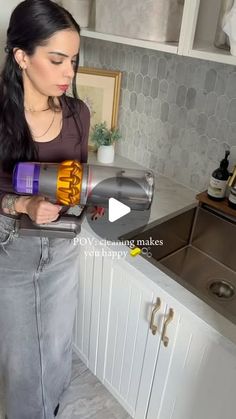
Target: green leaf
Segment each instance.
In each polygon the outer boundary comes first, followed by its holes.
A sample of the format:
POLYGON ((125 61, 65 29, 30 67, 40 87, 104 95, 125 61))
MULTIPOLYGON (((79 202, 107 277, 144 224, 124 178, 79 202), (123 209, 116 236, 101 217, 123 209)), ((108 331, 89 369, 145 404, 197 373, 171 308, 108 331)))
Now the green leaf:
POLYGON ((110 145, 119 140, 122 138, 120 133, 118 129, 108 129, 105 120, 104 122, 96 124, 92 127, 91 137, 91 141, 95 143, 98 147, 102 145, 110 145))

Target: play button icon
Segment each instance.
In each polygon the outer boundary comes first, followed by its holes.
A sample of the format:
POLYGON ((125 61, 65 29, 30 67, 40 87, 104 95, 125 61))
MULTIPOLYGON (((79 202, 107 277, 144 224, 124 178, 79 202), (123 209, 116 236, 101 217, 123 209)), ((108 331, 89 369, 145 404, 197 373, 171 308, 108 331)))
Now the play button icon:
POLYGON ((131 211, 130 207, 117 200, 114 198, 109 198, 108 214, 108 218, 110 222, 113 222, 119 219, 127 214, 131 211))
POLYGON ((125 179, 121 176, 115 176, 117 177, 108 178, 98 183, 93 190, 93 195, 96 199, 96 205, 104 208, 104 212, 103 216, 93 219, 89 210, 89 206, 93 207, 95 203, 88 201, 88 208, 86 212, 86 219, 89 225, 96 235, 107 240, 117 241, 118 238, 132 231, 137 230, 142 231, 147 224, 149 219, 151 209, 141 209, 135 208, 135 201, 133 198, 133 192, 138 195, 142 196, 145 200, 145 191, 139 183, 132 179, 125 179))

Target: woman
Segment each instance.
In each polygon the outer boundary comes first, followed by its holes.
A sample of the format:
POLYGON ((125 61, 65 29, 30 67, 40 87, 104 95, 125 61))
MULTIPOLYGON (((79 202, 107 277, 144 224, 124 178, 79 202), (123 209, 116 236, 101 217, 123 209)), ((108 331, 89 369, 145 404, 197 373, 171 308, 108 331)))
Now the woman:
POLYGON ((78 99, 65 97, 65 92, 72 81, 75 98, 75 74, 78 69, 80 37, 80 28, 69 12, 50 0, 25 0, 18 5, 12 13, 7 33, 6 60, 0 79, 0 190, 1 194, 0 233, 0 370, 5 392, 7 419, 52 419, 57 413, 59 400, 61 395, 70 382, 71 366, 72 333, 76 302, 78 249, 70 239, 49 239, 45 237, 18 237, 14 230, 15 220, 21 213, 26 213, 35 223, 48 223, 58 218, 61 206, 50 203, 41 196, 36 197, 15 195, 11 185, 11 174, 15 163, 19 161, 39 161, 58 162, 68 159, 76 159, 82 162, 87 162, 87 144, 89 125, 89 111, 85 104, 78 99))

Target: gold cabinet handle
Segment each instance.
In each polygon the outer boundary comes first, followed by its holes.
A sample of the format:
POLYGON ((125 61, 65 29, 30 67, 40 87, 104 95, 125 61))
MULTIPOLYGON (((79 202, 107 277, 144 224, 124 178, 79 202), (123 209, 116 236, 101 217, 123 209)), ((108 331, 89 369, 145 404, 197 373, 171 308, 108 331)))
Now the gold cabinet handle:
POLYGON ((169 338, 170 337, 166 336, 167 328, 168 324, 173 320, 174 316, 174 310, 171 308, 170 307, 168 315, 164 323, 162 335, 162 340, 165 347, 167 347, 169 342, 169 338))
POLYGON ((160 298, 157 298, 156 301, 154 308, 153 307, 150 323, 150 328, 152 332, 153 336, 154 335, 157 333, 158 329, 156 325, 154 323, 155 315, 160 308, 161 306, 161 302, 160 298))

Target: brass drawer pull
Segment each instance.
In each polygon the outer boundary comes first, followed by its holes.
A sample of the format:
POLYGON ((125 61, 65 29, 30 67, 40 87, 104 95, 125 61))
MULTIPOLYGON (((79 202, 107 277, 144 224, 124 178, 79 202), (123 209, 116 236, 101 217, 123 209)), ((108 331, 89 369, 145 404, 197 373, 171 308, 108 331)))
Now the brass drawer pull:
POLYGON ((165 347, 167 347, 169 342, 169 338, 170 337, 166 336, 167 328, 168 324, 173 320, 174 316, 174 310, 171 308, 170 307, 168 315, 164 323, 162 335, 162 340, 165 347))
POLYGON ((160 308, 161 306, 161 302, 160 298, 157 298, 156 301, 156 303, 152 311, 152 313, 150 323, 150 328, 152 332, 153 336, 154 335, 157 333, 158 329, 156 325, 155 326, 154 321, 155 315, 160 308))

